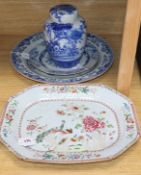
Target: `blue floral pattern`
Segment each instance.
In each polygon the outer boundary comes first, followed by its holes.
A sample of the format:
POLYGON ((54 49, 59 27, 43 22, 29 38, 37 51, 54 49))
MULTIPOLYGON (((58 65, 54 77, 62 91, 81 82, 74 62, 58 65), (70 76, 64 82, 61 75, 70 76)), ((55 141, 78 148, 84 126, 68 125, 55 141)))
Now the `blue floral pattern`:
POLYGON ((55 7, 51 8, 50 13, 51 15, 57 19, 58 19, 58 22, 62 22, 61 18, 66 14, 66 13, 71 15, 72 14, 76 11, 76 8, 75 7, 71 5, 66 5, 68 4, 64 5, 66 4, 62 5, 56 5, 55 7))
MULTIPOLYGON (((44 43, 44 38, 43 33, 37 33, 27 38, 17 45, 17 47, 13 50, 12 57, 12 62, 15 69, 21 74, 26 77, 35 81, 46 83, 56 83, 60 84, 69 83, 69 84, 87 81, 95 78, 101 75, 108 70, 111 66, 114 60, 113 58, 113 54, 111 49, 105 41, 99 37, 95 36, 96 35, 88 34, 87 37, 87 44, 85 50, 85 52, 89 55, 91 55, 93 49, 99 53, 99 57, 98 58, 99 60, 95 67, 96 68, 91 69, 86 73, 73 75, 69 76, 70 75, 64 76, 57 75, 55 76, 50 74, 44 73, 36 69, 30 65, 28 64, 28 60, 23 58, 22 53, 29 53, 34 48, 45 48, 46 46, 44 43)), ((40 55, 41 54, 37 55, 40 56, 40 55)))
POLYGON ((72 61, 77 59, 80 58, 84 50, 84 48, 85 42, 80 49, 79 47, 78 49, 78 43, 81 43, 85 37, 86 29, 84 25, 83 27, 83 22, 81 22, 80 28, 73 28, 72 24, 59 24, 52 22, 54 23, 46 24, 45 31, 47 31, 48 39, 47 43, 48 47, 48 52, 52 57, 54 60, 59 61, 72 61))
POLYGON ((57 64, 62 67, 67 68, 72 67, 77 64, 84 51, 84 49, 86 42, 86 24, 84 19, 78 15, 78 11, 77 10, 74 6, 70 5, 57 5, 50 10, 50 18, 46 21, 44 29, 45 39, 47 43, 48 52, 49 54, 56 63, 57 64))
MULTIPOLYGON (((48 74, 60 75, 67 75, 78 74, 79 72, 79 75, 83 73, 83 74, 89 71, 91 70, 89 69, 94 69, 98 61, 100 56, 98 51, 93 47, 88 53, 86 52, 85 51, 79 62, 76 66, 69 68, 65 68, 65 69, 59 66, 51 59, 48 53, 46 48, 43 47, 42 50, 38 48, 37 47, 35 51, 35 48, 31 49, 31 54, 33 49, 36 53, 39 53, 33 58, 35 59, 29 59, 28 64, 31 65, 42 72, 44 72, 48 74)), ((32 57, 31 55, 30 58, 32 57)))

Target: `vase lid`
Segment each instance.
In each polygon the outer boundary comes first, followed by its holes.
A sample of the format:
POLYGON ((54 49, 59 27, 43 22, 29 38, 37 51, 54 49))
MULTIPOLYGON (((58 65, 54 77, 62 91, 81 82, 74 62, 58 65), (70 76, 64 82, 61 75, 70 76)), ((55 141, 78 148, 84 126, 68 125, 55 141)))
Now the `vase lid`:
POLYGON ((78 15, 78 11, 77 8, 72 5, 66 4, 59 4, 61 5, 57 5, 51 8, 50 11, 50 15, 54 22, 59 23, 73 23, 76 19, 78 15))

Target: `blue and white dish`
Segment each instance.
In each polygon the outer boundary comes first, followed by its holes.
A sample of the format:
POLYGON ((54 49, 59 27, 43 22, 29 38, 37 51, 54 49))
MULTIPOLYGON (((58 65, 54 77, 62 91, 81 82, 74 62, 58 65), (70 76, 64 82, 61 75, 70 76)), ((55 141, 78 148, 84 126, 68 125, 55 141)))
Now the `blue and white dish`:
POLYGON ((42 47, 35 47, 30 51, 30 55, 34 55, 29 58, 28 64, 30 65, 36 69, 40 71, 48 74, 57 75, 68 75, 80 73, 85 73, 89 71, 91 70, 89 69, 94 69, 96 64, 97 63, 100 56, 98 51, 95 49, 87 50, 90 48, 86 47, 84 53, 80 59, 77 65, 74 66, 69 68, 63 68, 59 66, 54 62, 48 53, 48 51, 44 44, 42 47))
MULTIPOLYGON (((43 61, 39 62, 39 58, 44 58, 43 60, 48 57, 42 57, 41 55, 44 51, 46 47, 46 44, 44 40, 44 34, 42 33, 37 33, 31 36, 30 36, 19 43, 13 51, 12 54, 12 62, 14 67, 17 71, 18 72, 24 76, 35 81, 46 83, 57 84, 71 84, 83 82, 96 78, 106 72, 111 66, 114 60, 112 51, 108 44, 102 39, 101 38, 91 34, 87 34, 87 41, 85 49, 85 53, 90 56, 86 65, 90 65, 94 62, 92 67, 88 66, 88 70, 86 72, 85 69, 85 64, 82 64, 83 60, 79 66, 78 64, 76 67, 67 69, 65 68, 58 68, 50 64, 48 71, 50 72, 47 72, 43 71, 39 68, 43 61), (77 71, 77 67, 78 66, 83 67, 84 71, 81 70, 83 69, 78 69, 80 71, 77 71), (74 68, 76 72, 75 74, 72 73, 74 68), (96 53, 96 57, 93 56, 94 53, 96 53), (67 71, 70 71, 68 75, 67 71)), ((81 59, 84 57, 83 55, 81 59)), ((42 64, 41 66, 43 69, 42 64)), ((86 56, 85 59, 87 59, 86 56)))
POLYGON ((55 6, 50 9, 50 16, 46 22, 44 28, 44 33, 47 46, 48 52, 50 56, 55 62, 55 63, 61 67, 65 68, 69 68, 75 66, 79 61, 83 54, 85 48, 86 40, 86 24, 85 20, 81 17, 79 16, 78 11, 75 6, 64 4, 65 5, 60 4, 55 6))

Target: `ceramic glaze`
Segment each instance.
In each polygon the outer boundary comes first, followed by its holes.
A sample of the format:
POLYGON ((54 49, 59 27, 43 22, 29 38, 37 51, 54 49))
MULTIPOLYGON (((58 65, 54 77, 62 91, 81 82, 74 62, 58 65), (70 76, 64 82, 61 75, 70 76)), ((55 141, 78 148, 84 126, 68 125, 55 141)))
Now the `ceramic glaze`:
POLYGON ((25 160, 48 163, 70 163, 93 162, 107 160, 115 158, 137 141, 140 135, 140 130, 136 118, 132 102, 126 97, 116 91, 102 85, 84 86, 50 86, 46 85, 42 86, 37 85, 29 88, 9 99, 5 109, 4 110, 2 117, 0 132, 0 139, 9 149, 19 157, 25 160))
POLYGON ((113 63, 114 60, 113 53, 109 45, 102 39, 101 38, 91 34, 87 34, 87 41, 84 53, 79 62, 76 66, 69 68, 62 68, 55 64, 54 62, 49 55, 47 49, 43 33, 37 33, 23 40, 13 49, 12 56, 12 64, 15 69, 21 74, 26 77, 35 81, 46 83, 56 84, 62 84, 66 83, 71 84, 83 82, 96 78, 104 73, 110 68, 113 63))
POLYGON ((61 67, 71 67, 77 64, 83 53, 86 42, 86 25, 85 20, 81 17, 79 15, 77 10, 74 6, 70 5, 58 5, 50 9, 50 16, 48 20, 46 21, 44 30, 45 38, 48 50, 48 52, 53 60, 55 61, 55 63, 61 67))

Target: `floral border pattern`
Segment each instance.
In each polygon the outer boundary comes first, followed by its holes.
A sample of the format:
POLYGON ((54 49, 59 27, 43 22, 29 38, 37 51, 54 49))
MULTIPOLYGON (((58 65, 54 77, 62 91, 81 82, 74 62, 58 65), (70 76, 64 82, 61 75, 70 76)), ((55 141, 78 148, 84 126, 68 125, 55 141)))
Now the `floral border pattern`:
MULTIPOLYGON (((128 139, 132 140, 125 146, 120 150, 112 156, 108 156, 99 158, 101 156, 97 154, 93 155, 94 156, 92 160, 90 159, 86 160, 82 160, 80 156, 80 159, 77 159, 77 154, 76 156, 76 160, 75 157, 73 161, 67 161, 62 159, 57 161, 49 159, 47 160, 48 159, 41 160, 37 160, 38 155, 35 155, 35 159, 29 159, 26 157, 22 156, 17 152, 11 148, 9 144, 1 137, 1 140, 8 148, 9 149, 19 157, 25 160, 36 162, 54 163, 75 163, 90 162, 94 162, 108 160, 112 159, 118 156, 124 152, 127 149, 135 143, 139 138, 141 134, 140 135, 140 130, 138 121, 137 121, 134 107, 131 101, 125 96, 116 91, 115 90, 103 85, 96 84, 94 87, 99 87, 106 88, 108 90, 113 91, 111 92, 115 93, 120 96, 130 104, 133 113, 131 114, 134 115, 134 126, 136 126, 136 134, 135 138, 133 138, 129 136, 128 139)), ((13 100, 14 100, 14 98, 20 94, 21 94, 30 89, 38 87, 41 87, 41 85, 37 85, 30 87, 19 93, 8 102, 7 105, 13 100)), ((2 120, 1 124, 3 123, 5 114, 7 108, 5 108, 5 109, 2 116, 2 120)), ((126 115, 125 114, 125 121, 127 122, 127 126, 129 122, 130 121, 128 117, 126 119, 126 115)), ((1 130, 2 132, 2 128, 1 126, 1 130)), ((42 86, 45 87, 47 86, 42 86)), ((131 123, 133 123, 132 121, 131 123)), ((46 155, 45 156, 46 158, 46 155)))
POLYGON ((91 93, 95 93, 96 92, 96 88, 92 88, 91 90, 88 86, 81 86, 83 87, 79 86, 81 87, 69 86, 52 86, 50 87, 46 87, 42 90, 45 91, 47 93, 80 93, 87 94, 91 92, 91 93))
POLYGON ((125 118, 126 126, 126 130, 127 138, 129 139, 133 138, 133 137, 135 133, 135 120, 133 120, 131 110, 130 112, 130 108, 127 103, 124 103, 122 108, 123 114, 125 118))
POLYGON ((16 108, 18 104, 18 103, 15 99, 9 106, 9 108, 5 115, 5 119, 4 117, 5 121, 5 124, 2 129, 3 134, 6 138, 8 135, 9 134, 13 131, 11 131, 11 126, 14 119, 14 116, 16 112, 16 108))

